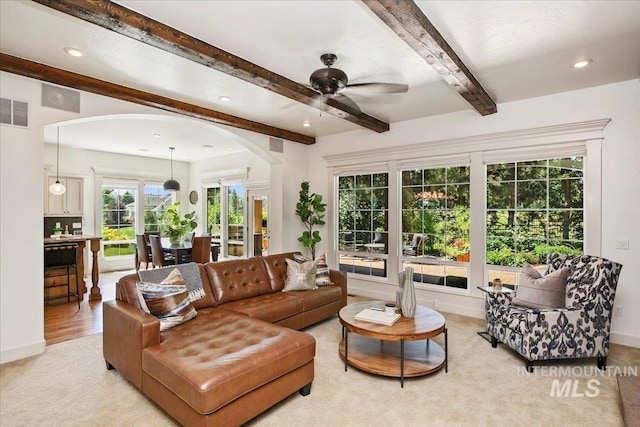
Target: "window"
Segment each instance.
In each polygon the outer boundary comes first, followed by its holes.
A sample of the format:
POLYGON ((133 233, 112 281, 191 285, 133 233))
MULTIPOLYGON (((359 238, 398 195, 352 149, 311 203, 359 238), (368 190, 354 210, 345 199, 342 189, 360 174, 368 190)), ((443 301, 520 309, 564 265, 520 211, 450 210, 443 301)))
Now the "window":
POLYGON ((222 225, 221 218, 222 220, 221 213, 222 209, 221 202, 221 187, 214 187, 206 189, 207 213, 207 231, 212 237, 212 241, 220 243, 221 241, 221 229, 222 225))
POLYGON ((409 266, 414 269, 414 280, 422 283, 466 289, 467 285, 470 242, 469 238, 470 224, 470 166, 457 166, 453 167, 436 168, 402 171, 401 193, 402 217, 401 243, 403 263, 403 269, 409 266))
POLYGON ((135 230, 135 216, 136 188, 132 186, 116 186, 102 185, 102 240, 104 249, 103 253, 105 258, 129 255, 134 254, 135 230))
POLYGON ((212 235, 212 241, 220 243, 222 256, 236 256, 240 257, 245 255, 244 244, 245 192, 244 185, 240 184, 207 188, 206 192, 207 196, 207 232, 212 235))
POLYGON ((227 186, 228 204, 227 216, 228 230, 227 253, 232 256, 243 256, 244 252, 244 193, 244 185, 233 185, 228 187, 227 186))
POLYGON ((486 217, 486 260, 489 267, 489 282, 498 276, 503 283, 513 285, 517 283, 519 269, 526 261, 538 268, 544 268, 549 254, 555 252, 570 254, 584 253, 584 184, 583 157, 567 157, 553 159, 487 164, 486 169, 487 182, 486 217))
POLYGON ((354 175, 338 176, 338 246, 341 271, 367 275, 387 277, 388 237, 388 173, 369 173, 354 175))
POLYGON ((165 215, 167 206, 173 202, 173 196, 172 192, 164 190, 162 185, 153 185, 145 184, 144 189, 144 231, 160 231, 166 223, 165 215))

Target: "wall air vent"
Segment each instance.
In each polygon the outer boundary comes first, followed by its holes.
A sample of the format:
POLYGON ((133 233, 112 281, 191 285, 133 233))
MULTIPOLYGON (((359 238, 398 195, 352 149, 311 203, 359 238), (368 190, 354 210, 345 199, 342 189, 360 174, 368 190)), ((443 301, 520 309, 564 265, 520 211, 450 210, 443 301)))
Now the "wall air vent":
POLYGON ((270 137, 269 140, 269 150, 273 152, 283 153, 283 141, 282 139, 270 137))
POLYGON ((29 125, 29 106, 28 102, 24 101, 13 100, 6 98, 0 98, 0 123, 27 128, 29 125))
POLYGON ((78 113, 80 113, 80 92, 64 88, 42 83, 42 106, 78 113))

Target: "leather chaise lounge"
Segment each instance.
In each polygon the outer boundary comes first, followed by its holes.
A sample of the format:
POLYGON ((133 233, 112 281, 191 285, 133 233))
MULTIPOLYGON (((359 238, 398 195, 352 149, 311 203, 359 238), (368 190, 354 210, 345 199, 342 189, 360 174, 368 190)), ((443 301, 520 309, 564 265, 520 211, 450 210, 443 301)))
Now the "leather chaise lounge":
POLYGON ((253 258, 198 264, 205 296, 193 303, 198 315, 193 319, 161 332, 159 319, 141 309, 136 289, 137 273, 122 277, 117 284, 116 299, 103 304, 103 352, 108 369, 115 369, 182 425, 214 426, 241 425, 297 391, 304 395, 309 394, 314 376, 315 340, 311 335, 297 331, 334 315, 347 303, 346 275, 332 269, 329 274, 334 284, 307 291, 283 292, 287 270, 285 258, 293 258, 294 252, 253 258))

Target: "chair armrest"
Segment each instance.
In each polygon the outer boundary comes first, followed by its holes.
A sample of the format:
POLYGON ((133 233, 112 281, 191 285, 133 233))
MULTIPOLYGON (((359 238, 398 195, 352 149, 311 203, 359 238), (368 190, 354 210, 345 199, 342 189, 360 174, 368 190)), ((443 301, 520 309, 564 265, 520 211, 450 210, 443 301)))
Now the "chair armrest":
POLYGON ((103 301, 103 353, 105 360, 123 374, 128 380, 141 389, 142 385, 142 352, 144 348, 160 343, 160 323, 158 319, 138 308, 119 300, 103 301))
POLYGON ((330 270, 330 278, 332 282, 336 285, 341 287, 342 291, 342 298, 343 306, 347 306, 347 278, 346 274, 340 271, 336 270, 330 270))
POLYGON ((487 292, 487 302, 491 305, 504 305, 504 306, 512 304, 513 297, 515 296, 515 293, 509 292, 510 293, 494 292, 487 292))

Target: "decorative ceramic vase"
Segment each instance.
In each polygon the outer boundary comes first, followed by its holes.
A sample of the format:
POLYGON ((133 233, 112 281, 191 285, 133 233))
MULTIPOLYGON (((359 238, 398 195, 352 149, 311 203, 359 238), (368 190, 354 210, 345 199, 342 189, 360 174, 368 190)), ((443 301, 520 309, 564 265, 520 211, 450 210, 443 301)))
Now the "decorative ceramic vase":
POLYGON ((404 284, 403 288, 401 305, 400 305, 403 316, 409 318, 413 318, 415 314, 416 308, 416 298, 414 285, 413 280, 413 268, 410 267, 406 267, 404 273, 404 284))
POLYGON ((400 272, 398 273, 399 279, 398 284, 398 288, 396 292, 396 307, 401 308, 402 306, 402 298, 404 286, 404 272, 400 272))
POLYGON ((492 287, 493 285, 493 290, 495 290, 497 291, 502 289, 502 283, 500 278, 496 278, 493 280, 492 287))

